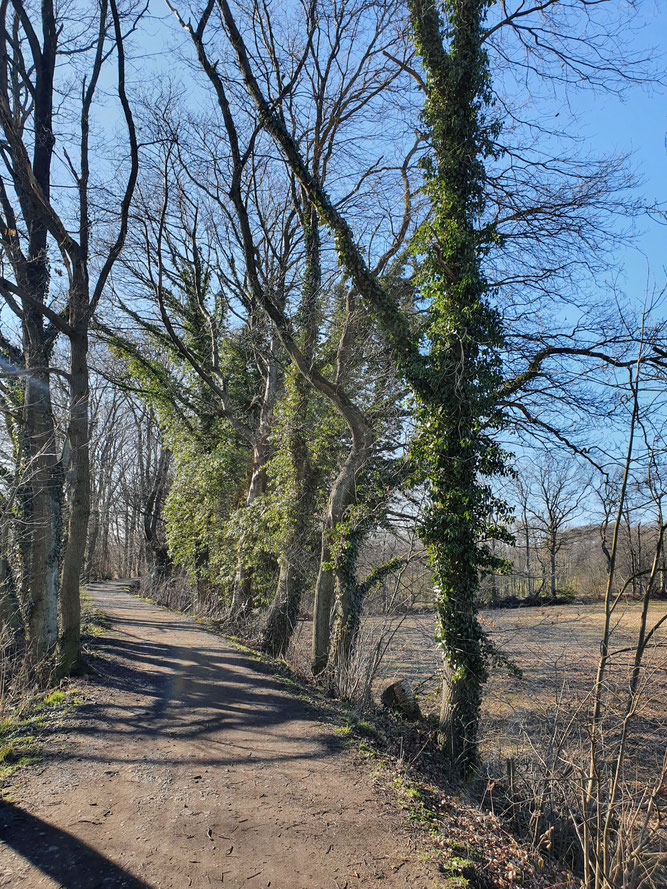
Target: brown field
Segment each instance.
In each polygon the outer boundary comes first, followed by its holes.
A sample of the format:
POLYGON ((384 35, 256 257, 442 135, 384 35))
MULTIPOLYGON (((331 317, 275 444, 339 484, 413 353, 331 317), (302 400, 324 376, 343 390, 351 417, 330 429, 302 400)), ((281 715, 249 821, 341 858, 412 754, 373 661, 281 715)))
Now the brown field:
MULTIPOLYGON (((597 665, 604 613, 599 603, 538 608, 483 611, 481 620, 499 649, 521 669, 523 678, 516 678, 505 669, 494 670, 485 691, 481 732, 485 757, 507 757, 546 736, 556 717, 562 720, 581 713, 582 722, 588 710, 588 700, 597 665)), ((394 679, 407 678, 416 686, 423 711, 437 711, 440 656, 434 640, 434 617, 431 613, 390 617, 367 617, 361 636, 361 673, 367 668, 368 656, 379 648, 385 652, 372 685, 376 701, 383 687, 394 679)), ((662 625, 647 652, 644 693, 635 726, 632 756, 638 766, 653 772, 665 754, 667 743, 667 625, 662 625)), ((609 676, 608 714, 625 699, 628 669, 640 618, 639 604, 620 604, 614 617, 609 676)), ((303 621, 298 632, 295 655, 303 659, 308 652, 310 623, 303 621)), ((649 615, 649 627, 665 613, 665 602, 653 603, 649 615)))

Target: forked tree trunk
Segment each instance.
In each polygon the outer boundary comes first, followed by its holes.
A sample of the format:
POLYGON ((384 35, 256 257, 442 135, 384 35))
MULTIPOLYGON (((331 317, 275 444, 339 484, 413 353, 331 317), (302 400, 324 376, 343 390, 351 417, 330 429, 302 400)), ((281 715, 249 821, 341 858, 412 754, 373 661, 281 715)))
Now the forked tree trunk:
MULTIPOLYGON (((281 554, 279 576, 275 595, 268 614, 262 641, 262 648, 275 656, 283 655, 287 651, 297 620, 308 569, 304 565, 303 551, 315 506, 315 481, 313 468, 310 463, 306 432, 311 388, 303 373, 296 371, 293 383, 296 402, 290 424, 289 446, 294 486, 289 523, 288 538, 281 554)), ((303 194, 304 206, 302 219, 306 257, 306 270, 300 308, 301 319, 304 332, 302 350, 304 364, 309 367, 313 364, 319 329, 320 311, 319 306, 321 283, 321 242, 316 211, 303 194)))
POLYGON ((262 649, 276 657, 285 655, 295 628, 308 573, 307 559, 303 551, 308 544, 308 533, 315 504, 313 470, 308 459, 308 450, 304 435, 304 428, 308 405, 308 385, 302 376, 297 375, 295 383, 299 396, 293 420, 289 443, 294 477, 293 510, 287 539, 280 556, 278 580, 275 595, 268 613, 262 639, 262 649))
POLYGON ((280 560, 279 575, 275 595, 268 613, 261 644, 262 649, 274 657, 285 656, 298 619, 299 609, 304 587, 304 579, 298 565, 297 559, 292 557, 290 549, 299 543, 293 538, 288 541, 280 560))

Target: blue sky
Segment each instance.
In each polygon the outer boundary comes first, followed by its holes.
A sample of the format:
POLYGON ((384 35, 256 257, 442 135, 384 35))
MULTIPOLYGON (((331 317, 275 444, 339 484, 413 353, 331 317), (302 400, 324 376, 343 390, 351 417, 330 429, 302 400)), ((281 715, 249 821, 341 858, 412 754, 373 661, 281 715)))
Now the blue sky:
MULTIPOLYGON (((656 66, 665 82, 650 88, 636 86, 629 88, 622 100, 615 96, 590 93, 580 99, 586 122, 580 133, 590 141, 591 147, 603 152, 632 152, 632 165, 644 182, 642 192, 648 200, 663 204, 667 213, 667 54, 667 0, 646 0, 639 8, 646 21, 646 28, 636 36, 629 46, 655 48, 660 54, 656 66)), ((640 223, 636 249, 623 250, 622 264, 625 270, 625 283, 629 295, 636 291, 638 299, 643 296, 648 266, 659 285, 665 280, 667 264, 667 225, 646 219, 640 223)))
MULTIPOLYGON (((585 107, 586 123, 582 126, 581 135, 587 137, 591 148, 604 152, 632 152, 632 165, 644 181, 641 191, 649 201, 654 200, 667 206, 667 89, 658 86, 649 92, 636 86, 622 101, 615 96, 587 95, 585 107)), ((636 249, 623 250, 627 292, 638 288, 644 292, 648 263, 655 278, 664 280, 667 263, 667 225, 648 219, 640 222, 636 249)), ((661 42, 667 47, 667 1, 656 20, 661 42)))
MULTIPOLYGON (((571 99, 578 118, 576 125, 583 149, 593 155, 632 152, 632 166, 643 180, 641 192, 647 201, 667 204, 667 85, 658 85, 651 88, 630 85, 623 98, 590 90, 571 95, 571 99)), ((129 86, 135 97, 147 93, 164 76, 172 76, 184 84, 192 104, 208 104, 207 90, 194 86, 191 68, 183 60, 193 60, 192 46, 162 0, 150 0, 150 19, 142 22, 129 51, 129 86)), ((638 232, 635 245, 629 248, 620 243, 616 259, 621 272, 623 289, 633 301, 642 302, 646 288, 648 269, 660 288, 665 279, 667 263, 667 226, 644 218, 637 223, 638 232)), ((628 35, 628 50, 667 47, 667 0, 643 0, 640 9, 644 28, 628 35)), ((117 102, 110 98, 97 112, 97 122, 105 134, 124 136, 124 127, 119 127, 117 102)), ((623 5, 621 0, 612 0, 608 8, 613 14, 615 4, 623 5)), ((667 59, 663 55, 662 66, 667 82, 667 59)), ((188 0, 179 0, 179 5, 187 9, 188 0)), ((113 61, 107 73, 113 81, 113 61)))

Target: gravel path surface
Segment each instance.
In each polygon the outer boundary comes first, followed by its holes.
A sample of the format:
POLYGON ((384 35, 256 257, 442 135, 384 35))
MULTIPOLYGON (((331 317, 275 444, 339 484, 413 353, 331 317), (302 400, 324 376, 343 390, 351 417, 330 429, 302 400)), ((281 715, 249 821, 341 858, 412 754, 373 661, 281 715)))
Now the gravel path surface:
POLYGON ((433 865, 415 856, 415 840, 395 803, 374 786, 365 763, 360 763, 333 732, 248 656, 188 620, 128 595, 119 581, 90 586, 95 605, 109 616, 112 626, 95 643, 94 674, 78 684, 86 701, 75 713, 64 745, 55 746, 40 763, 15 776, 11 803, 0 803, 0 887, 65 887, 69 889, 185 889, 211 886, 284 889, 341 889, 372 885, 426 889, 437 883, 433 865))

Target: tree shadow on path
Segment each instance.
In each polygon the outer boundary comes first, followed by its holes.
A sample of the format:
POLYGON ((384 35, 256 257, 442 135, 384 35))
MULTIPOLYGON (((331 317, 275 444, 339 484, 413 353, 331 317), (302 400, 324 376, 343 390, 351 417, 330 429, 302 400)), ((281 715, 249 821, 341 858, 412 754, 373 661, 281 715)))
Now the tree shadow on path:
POLYGON ((10 803, 0 801, 0 843, 13 850, 65 889, 153 889, 150 885, 131 874, 71 834, 55 827, 10 803))

